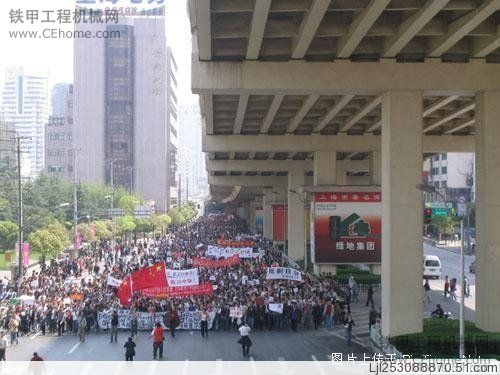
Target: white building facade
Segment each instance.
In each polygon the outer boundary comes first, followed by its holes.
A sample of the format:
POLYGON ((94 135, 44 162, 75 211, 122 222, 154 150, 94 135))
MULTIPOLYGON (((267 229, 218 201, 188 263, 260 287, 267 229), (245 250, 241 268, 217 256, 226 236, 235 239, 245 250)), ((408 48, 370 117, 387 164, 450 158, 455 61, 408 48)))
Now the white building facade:
POLYGON ((48 76, 44 74, 28 72, 22 67, 9 67, 6 71, 1 104, 1 109, 3 120, 13 126, 18 136, 23 137, 21 144, 23 155, 23 173, 25 177, 34 178, 40 174, 44 167, 44 144, 45 136, 44 129, 49 116, 48 99, 48 76))

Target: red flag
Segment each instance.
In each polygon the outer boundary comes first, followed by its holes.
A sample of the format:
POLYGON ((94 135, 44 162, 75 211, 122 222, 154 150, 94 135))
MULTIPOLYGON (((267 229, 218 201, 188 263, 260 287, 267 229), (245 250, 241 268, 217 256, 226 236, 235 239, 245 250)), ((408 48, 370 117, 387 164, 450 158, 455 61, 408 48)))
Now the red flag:
POLYGON ((167 280, 166 275, 165 266, 164 262, 160 262, 148 267, 141 269, 137 271, 132 274, 132 279, 133 291, 157 287, 167 287, 167 280))
POLYGON ((118 288, 118 290, 117 295, 120 300, 121 305, 125 306, 129 306, 132 295, 132 291, 131 282, 130 276, 127 276, 123 281, 118 288))

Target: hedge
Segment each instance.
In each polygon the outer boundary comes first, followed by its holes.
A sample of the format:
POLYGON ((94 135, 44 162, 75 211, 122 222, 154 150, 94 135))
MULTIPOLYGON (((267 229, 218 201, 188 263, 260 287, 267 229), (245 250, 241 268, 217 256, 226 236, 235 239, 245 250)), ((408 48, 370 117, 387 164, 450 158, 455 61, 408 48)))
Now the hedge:
MULTIPOLYGON (((459 320, 455 319, 424 319, 423 329, 423 333, 405 335, 394 337, 389 339, 392 344, 403 354, 408 354, 415 358, 423 358, 430 355, 434 358, 457 358, 459 345, 459 320)), ((483 331, 476 327, 474 323, 467 321, 465 323, 465 355, 473 358, 482 357, 480 358, 500 359, 500 333, 492 333, 483 331)))

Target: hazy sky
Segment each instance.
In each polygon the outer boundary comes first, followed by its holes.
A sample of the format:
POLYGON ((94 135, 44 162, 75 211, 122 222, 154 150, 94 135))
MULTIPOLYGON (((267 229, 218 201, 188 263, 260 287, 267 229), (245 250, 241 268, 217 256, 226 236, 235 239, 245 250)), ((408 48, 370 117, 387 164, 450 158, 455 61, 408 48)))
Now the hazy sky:
MULTIPOLYGON (((30 69, 48 72, 50 88, 56 82, 73 82, 73 39, 15 39, 10 37, 9 31, 16 30, 36 30, 40 31, 47 27, 61 27, 69 30, 73 30, 73 24, 45 23, 36 22, 32 25, 25 20, 24 24, 11 24, 10 11, 20 9, 23 13, 27 10, 38 10, 40 19, 45 18, 47 13, 42 11, 54 11, 54 18, 56 9, 74 9, 75 0, 0 0, 0 85, 3 81, 5 67, 9 65, 23 65, 30 69)), ((188 103, 196 101, 196 97, 190 94, 190 77, 191 37, 186 0, 163 0, 166 7, 167 43, 171 46, 178 64, 178 92, 179 104, 188 103)), ((135 6, 128 0, 118 0, 115 5, 110 0, 104 0, 106 6, 135 6)), ((102 0, 96 0, 97 4, 102 0)), ((145 4, 149 0, 143 0, 145 4)))

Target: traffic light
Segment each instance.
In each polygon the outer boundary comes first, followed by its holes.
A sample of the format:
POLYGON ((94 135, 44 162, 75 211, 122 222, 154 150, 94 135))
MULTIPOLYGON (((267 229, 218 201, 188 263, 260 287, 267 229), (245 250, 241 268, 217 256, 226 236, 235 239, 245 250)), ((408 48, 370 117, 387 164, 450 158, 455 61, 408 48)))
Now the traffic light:
POLYGON ((430 224, 432 221, 432 209, 430 208, 425 208, 424 211, 424 224, 430 224))

